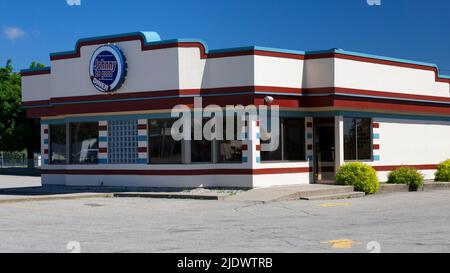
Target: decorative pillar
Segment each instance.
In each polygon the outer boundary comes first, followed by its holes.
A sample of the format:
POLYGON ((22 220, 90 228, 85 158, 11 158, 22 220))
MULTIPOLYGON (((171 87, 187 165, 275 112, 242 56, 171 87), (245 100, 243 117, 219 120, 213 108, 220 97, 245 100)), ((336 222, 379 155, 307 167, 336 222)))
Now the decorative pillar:
POLYGON ((261 157, 260 153, 261 149, 260 138, 260 124, 258 120, 250 120, 247 127, 246 125, 246 130, 243 134, 242 147, 242 163, 247 165, 252 168, 256 164, 261 163, 261 157))
POLYGON ((372 124, 373 143, 373 161, 379 161, 380 159, 380 123, 374 122, 372 124))
POLYGON ((49 163, 49 125, 47 124, 41 124, 41 164, 44 165, 48 165, 49 163))
POLYGON ((108 164, 108 122, 106 121, 99 121, 98 125, 99 141, 99 150, 98 154, 99 164, 108 164))
POLYGON ((305 143, 306 147, 306 158, 310 164, 311 167, 313 163, 314 154, 313 156, 313 118, 311 117, 306 117, 305 120, 305 135, 306 139, 305 143))
POLYGON ((147 164, 148 162, 148 121, 145 119, 139 119, 138 122, 138 163, 141 164, 147 164))
POLYGON ((344 164, 344 120, 343 116, 335 116, 335 168, 335 172, 337 172, 338 168, 342 165, 344 164))

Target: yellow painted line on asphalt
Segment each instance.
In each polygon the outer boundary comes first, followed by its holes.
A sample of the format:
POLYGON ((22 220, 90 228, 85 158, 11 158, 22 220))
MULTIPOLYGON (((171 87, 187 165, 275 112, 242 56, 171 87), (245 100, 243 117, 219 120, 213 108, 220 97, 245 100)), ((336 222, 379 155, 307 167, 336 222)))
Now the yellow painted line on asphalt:
POLYGON ((354 241, 350 239, 344 238, 342 239, 331 240, 322 242, 320 243, 325 244, 330 244, 332 248, 339 249, 348 249, 352 248, 354 244, 360 244, 360 242, 354 241))
POLYGON ((349 206, 349 203, 321 203, 323 204, 319 204, 318 206, 323 207, 342 207, 349 206))

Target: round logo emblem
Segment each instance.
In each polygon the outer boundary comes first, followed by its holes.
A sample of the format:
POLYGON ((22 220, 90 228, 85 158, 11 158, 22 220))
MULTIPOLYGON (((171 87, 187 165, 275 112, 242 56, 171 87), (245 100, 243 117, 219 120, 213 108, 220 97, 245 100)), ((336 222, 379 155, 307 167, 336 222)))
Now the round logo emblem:
POLYGON ((126 60, 121 50, 117 46, 111 45, 106 45, 98 48, 94 53, 91 58, 89 70, 90 78, 93 84, 96 89, 102 92, 111 92, 115 91, 120 88, 124 81, 127 71, 127 67, 126 60))

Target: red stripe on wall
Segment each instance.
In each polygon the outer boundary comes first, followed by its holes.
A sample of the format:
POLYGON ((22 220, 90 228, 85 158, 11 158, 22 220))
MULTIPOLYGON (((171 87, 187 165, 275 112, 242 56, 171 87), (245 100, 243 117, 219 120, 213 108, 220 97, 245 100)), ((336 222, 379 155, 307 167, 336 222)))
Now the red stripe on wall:
POLYGON ((85 46, 101 44, 123 42, 127 41, 140 40, 141 44, 141 50, 145 51, 179 47, 183 48, 198 48, 200 52, 200 58, 204 59, 209 58, 218 58, 239 56, 252 55, 268 56, 273 57, 297 59, 305 59, 303 54, 288 53, 259 50, 249 49, 251 50, 243 50, 226 52, 208 53, 207 55, 204 45, 199 42, 177 42, 162 44, 150 45, 146 44, 142 36, 138 35, 131 35, 124 37, 112 37, 104 39, 100 39, 78 42, 76 48, 75 53, 58 55, 51 55, 50 58, 53 61, 80 57, 80 51, 81 47, 85 46))
POLYGON ((44 134, 48 134, 49 132, 49 130, 48 129, 44 129, 44 134))
POLYGON ((408 91, 402 93, 371 90, 356 89, 339 87, 322 87, 320 88, 308 88, 302 90, 302 94, 309 95, 324 95, 337 94, 356 95, 377 97, 381 97, 389 99, 397 99, 420 100, 425 101, 450 102, 450 98, 446 97, 437 96, 423 95, 409 94, 408 91))
POLYGON ((44 149, 44 154, 48 154, 49 152, 49 150, 48 149, 44 149))
POLYGON ((138 130, 146 130, 147 129, 147 125, 145 124, 139 124, 138 126, 138 130))
POLYGON ((333 100, 333 107, 340 107, 358 109, 362 109, 366 111, 373 109, 374 110, 379 110, 391 112, 407 112, 424 113, 437 114, 450 115, 450 108, 446 105, 429 105, 416 102, 405 102, 397 103, 392 101, 390 102, 377 99, 356 98, 338 97, 333 100))
POLYGON ((380 146, 379 144, 374 144, 373 146, 373 150, 379 150, 380 146))
POLYGON ((308 150, 312 150, 313 149, 313 145, 312 144, 308 144, 307 147, 308 150))
POLYGON ((160 90, 139 92, 127 93, 122 93, 110 95, 101 94, 97 95, 61 97, 52 98, 48 100, 32 101, 23 102, 22 105, 26 107, 30 107, 40 105, 45 105, 59 103, 77 103, 91 101, 111 100, 111 101, 123 99, 157 99, 161 97, 166 97, 170 96, 177 97, 189 95, 205 95, 235 93, 252 93, 265 92, 278 93, 299 94, 303 93, 301 88, 276 87, 266 86, 238 86, 236 87, 213 88, 201 89, 191 89, 169 90, 160 90))
POLYGON ((80 57, 80 51, 81 47, 85 46, 138 40, 141 42, 141 50, 143 51, 177 47, 191 47, 198 48, 200 52, 200 58, 218 58, 251 55, 257 55, 284 58, 297 59, 301 60, 305 59, 336 58, 372 63, 409 68, 433 71, 435 74, 435 81, 450 83, 450 79, 439 78, 437 67, 407 63, 398 61, 385 60, 377 58, 366 57, 350 55, 342 53, 334 53, 312 54, 306 55, 302 54, 279 52, 270 51, 255 49, 248 49, 235 51, 211 53, 207 54, 205 47, 201 42, 175 42, 166 44, 146 45, 144 39, 141 35, 128 35, 130 36, 101 38, 89 40, 85 40, 77 43, 75 52, 71 54, 51 55, 50 58, 53 61, 80 57))
POLYGON ((414 64, 397 61, 393 61, 367 57, 357 56, 339 53, 324 53, 321 54, 306 55, 304 59, 307 60, 314 59, 333 58, 337 58, 350 60, 370 63, 386 65, 393 66, 408 68, 424 70, 433 71, 435 75, 435 81, 439 82, 443 82, 450 83, 450 79, 442 78, 439 77, 439 73, 436 67, 423 65, 414 64))
POLYGON ((99 148, 99 153, 107 153, 107 148, 103 147, 104 148, 99 148))
POLYGON ((31 71, 24 71, 20 72, 20 75, 23 77, 29 76, 42 75, 51 74, 51 69, 49 68, 47 69, 43 69, 31 71))
POLYGON ((257 144, 259 145, 256 145, 256 151, 261 151, 261 145, 257 144))
POLYGON ((312 171, 312 168, 308 167, 301 168, 280 168, 258 169, 222 169, 182 170, 119 170, 115 169, 109 170, 92 169, 86 170, 56 170, 44 169, 40 172, 43 174, 54 174, 77 175, 150 175, 173 176, 205 175, 257 175, 274 174, 297 173, 307 173, 312 171))
POLYGON ((107 126, 103 125, 99 125, 98 128, 99 131, 107 131, 107 129, 108 131, 107 126))
POLYGON ((146 153, 147 152, 147 148, 145 147, 138 147, 138 152, 141 153, 146 153))
POLYGON ((375 128, 379 128, 380 124, 378 123, 372 123, 372 127, 375 128))

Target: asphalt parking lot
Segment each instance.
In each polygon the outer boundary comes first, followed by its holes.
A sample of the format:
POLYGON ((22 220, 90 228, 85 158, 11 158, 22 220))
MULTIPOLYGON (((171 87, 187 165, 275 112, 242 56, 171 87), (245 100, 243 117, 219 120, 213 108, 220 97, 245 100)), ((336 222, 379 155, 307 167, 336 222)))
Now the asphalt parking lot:
POLYGON ((0 204, 0 252, 67 252, 68 242, 78 242, 81 252, 369 252, 368 248, 376 251, 387 252, 450 252, 450 191, 432 191, 416 193, 398 193, 335 201, 295 201, 271 203, 266 204, 224 201, 181 200, 132 198, 105 198, 8 203, 0 204))

